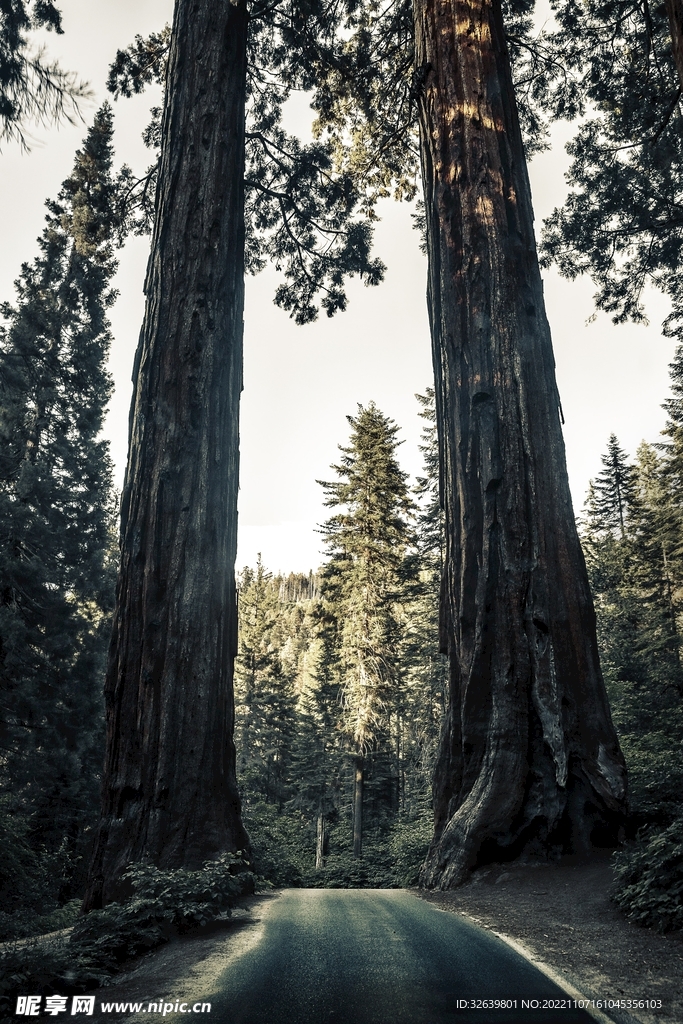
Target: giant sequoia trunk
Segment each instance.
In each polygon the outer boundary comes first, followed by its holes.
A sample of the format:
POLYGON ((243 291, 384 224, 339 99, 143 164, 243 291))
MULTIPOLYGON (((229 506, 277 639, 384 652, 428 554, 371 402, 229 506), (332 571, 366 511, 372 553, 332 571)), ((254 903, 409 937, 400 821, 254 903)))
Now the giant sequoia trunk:
POLYGON ((665 0, 665 4, 669 21, 673 56, 680 82, 681 89, 683 89, 683 0, 665 0))
POLYGON ((129 863, 146 859, 163 868, 198 867, 205 858, 248 847, 235 780, 232 677, 237 625, 234 568, 236 548, 238 469, 238 413, 242 379, 244 223, 243 200, 247 1, 177 0, 169 59, 155 227, 146 285, 147 304, 136 361, 128 469, 122 498, 121 565, 106 687, 107 747, 103 785, 103 814, 96 842, 85 904, 86 910, 111 899, 119 891, 119 876, 129 863))
POLYGON ((451 662, 451 696, 435 774, 435 834, 422 874, 422 883, 436 888, 456 885, 478 864, 523 854, 544 856, 560 850, 583 850, 615 840, 625 808, 625 766, 611 721, 597 651, 594 613, 570 499, 552 350, 535 247, 530 192, 498 0, 415 0, 417 84, 429 256, 428 299, 430 310, 441 462, 441 488, 447 531, 442 613, 443 637, 451 662))

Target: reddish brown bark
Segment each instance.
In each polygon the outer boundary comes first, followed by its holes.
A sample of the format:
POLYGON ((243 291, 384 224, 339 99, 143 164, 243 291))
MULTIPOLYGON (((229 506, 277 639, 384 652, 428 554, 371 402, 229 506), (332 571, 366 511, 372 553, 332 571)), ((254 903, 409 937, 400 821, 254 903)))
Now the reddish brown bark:
POLYGON ((612 725, 598 659, 594 612, 570 499, 552 350, 535 247, 530 191, 498 1, 486 0, 415 0, 416 58, 429 259, 428 301, 430 309, 441 461, 441 486, 447 532, 442 614, 444 641, 451 663, 451 697, 435 775, 435 834, 421 878, 426 886, 450 887, 480 863, 524 854, 541 856, 613 841, 625 810, 625 766, 612 725))
POLYGON ((121 565, 106 687, 107 747, 103 784, 103 813, 95 847, 85 904, 86 910, 116 897, 121 873, 129 863, 147 859, 163 868, 194 867, 223 851, 247 848, 235 778, 232 677, 236 640, 235 562, 237 517, 239 398, 242 386, 244 231, 244 128, 247 24, 246 1, 176 0, 169 62, 155 226, 146 285, 146 309, 136 361, 128 469, 122 498, 121 565))

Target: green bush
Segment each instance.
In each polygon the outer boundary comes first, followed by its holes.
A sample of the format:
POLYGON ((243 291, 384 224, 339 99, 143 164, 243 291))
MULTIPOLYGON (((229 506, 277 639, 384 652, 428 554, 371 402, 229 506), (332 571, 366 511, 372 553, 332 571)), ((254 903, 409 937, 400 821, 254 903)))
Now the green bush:
POLYGON ((315 855, 315 830, 300 813, 280 814, 276 806, 262 802, 243 807, 243 820, 250 838, 254 870, 259 877, 278 887, 300 887, 304 882, 304 877, 313 866, 315 855))
POLYGON ((613 860, 617 877, 612 897, 630 919, 639 925, 652 927, 662 932, 683 929, 683 819, 679 819, 663 831, 651 831, 623 850, 615 854, 613 860))
POLYGON ((424 862, 434 831, 432 810, 430 809, 420 817, 410 820, 399 819, 392 828, 390 843, 393 866, 393 877, 397 886, 404 887, 417 885, 421 868, 424 862))
POLYGON ((361 860, 354 860, 352 853, 352 834, 349 820, 345 817, 328 825, 328 830, 323 868, 316 869, 312 854, 304 878, 304 885, 313 888, 372 888, 383 887, 386 877, 382 844, 373 843, 371 837, 366 834, 364 838, 363 851, 364 855, 361 860))
POLYGON ((200 870, 192 871, 185 869, 163 871, 149 864, 134 865, 122 877, 132 884, 133 896, 121 903, 112 903, 102 910, 94 911, 79 920, 72 933, 71 942, 81 946, 87 954, 108 967, 110 963, 128 959, 167 940, 173 934, 206 924, 223 914, 229 915, 238 895, 242 892, 245 878, 232 872, 242 862, 238 856, 226 853, 214 861, 207 861, 200 870))
POLYGON ((244 808, 243 817, 252 845, 254 868, 258 875, 277 887, 346 888, 391 888, 416 884, 432 834, 432 811, 426 811, 417 818, 403 819, 366 830, 363 843, 363 857, 359 860, 353 859, 351 826, 347 818, 328 823, 327 850, 324 867, 315 869, 315 824, 299 812, 280 812, 275 805, 260 802, 244 808))
POLYGON ((126 961, 167 941, 171 936, 206 924, 229 914, 241 892, 253 891, 253 874, 242 870, 241 856, 227 853, 196 871, 185 870, 162 871, 148 864, 133 865, 123 877, 132 885, 132 895, 124 901, 112 903, 79 919, 68 938, 58 941, 13 944, 0 952, 0 1010, 8 1013, 17 995, 28 990, 36 994, 81 992, 100 986, 126 961))

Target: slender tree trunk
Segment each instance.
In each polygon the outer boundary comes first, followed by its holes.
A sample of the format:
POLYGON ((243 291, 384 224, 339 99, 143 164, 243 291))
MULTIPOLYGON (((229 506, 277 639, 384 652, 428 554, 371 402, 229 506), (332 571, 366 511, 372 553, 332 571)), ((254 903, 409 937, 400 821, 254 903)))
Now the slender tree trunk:
POLYGON ((247 16, 246 1, 177 0, 169 59, 155 225, 146 285, 147 305, 136 360, 128 469, 122 498, 121 565, 106 687, 107 747, 103 784, 103 814, 96 842, 84 907, 89 909, 113 899, 119 891, 119 876, 129 863, 147 859, 163 868, 195 867, 226 850, 249 849, 242 823, 235 774, 233 675, 237 623, 234 569, 236 547, 238 467, 238 413, 242 376, 244 224, 243 191, 247 16))
POLYGON ((359 860, 362 856, 363 814, 364 763, 364 760, 362 755, 358 755, 355 759, 354 794, 353 807, 353 858, 359 860))
POLYGON ((665 4, 669 21, 672 45, 672 51, 678 74, 680 81, 681 88, 683 89, 683 0, 665 0, 665 4))
POLYGON ((325 831, 325 818, 321 811, 317 818, 316 846, 315 871, 322 870, 324 863, 325 831))
POLYGON ((498 0, 415 0, 417 82, 429 257, 428 300, 432 333, 446 544, 441 624, 451 666, 450 700, 435 773, 435 834, 422 874, 423 885, 445 887, 458 884, 479 863, 521 855, 585 849, 614 840, 625 810, 625 767, 612 724, 599 665, 593 608, 569 493, 552 350, 535 247, 531 198, 498 0))

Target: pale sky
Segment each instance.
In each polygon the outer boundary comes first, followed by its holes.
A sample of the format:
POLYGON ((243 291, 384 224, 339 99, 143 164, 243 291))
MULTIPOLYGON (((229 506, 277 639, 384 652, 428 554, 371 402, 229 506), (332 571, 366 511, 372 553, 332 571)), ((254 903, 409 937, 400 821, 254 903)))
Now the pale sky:
MULTIPOLYGON (((384 203, 376 233, 376 251, 388 267, 384 284, 370 290, 352 281, 348 311, 300 328, 272 303, 277 277, 272 270, 247 280, 245 319, 245 383, 241 412, 241 474, 238 565, 253 564, 259 550, 269 569, 307 571, 320 563, 318 526, 327 516, 316 479, 330 479, 329 465, 337 459, 337 445, 348 439, 346 415, 372 400, 401 426, 400 462, 412 477, 422 469, 417 447, 422 426, 414 394, 431 385, 432 373, 425 295, 426 267, 406 204, 384 203)), ((544 274, 546 304, 553 336, 559 386, 565 418, 565 440, 575 511, 581 510, 589 479, 599 472, 601 454, 612 431, 632 456, 641 440, 656 441, 665 419, 661 406, 668 393, 668 366, 675 344, 662 336, 659 328, 668 306, 657 292, 647 298, 651 326, 613 325, 603 313, 591 324, 593 286, 588 278, 569 283, 551 271, 544 274)), ((6 144, 0 157, 0 300, 14 300, 12 281, 36 252, 35 238, 42 232, 45 199, 56 195, 87 129, 85 123, 53 129, 34 129, 31 153, 23 153, 16 144, 6 144)), ((49 54, 90 82, 95 98, 82 109, 87 123, 106 96, 104 81, 115 51, 171 20, 172 0, 62 0, 65 35, 44 34, 49 54)), ((116 285, 121 293, 111 315, 114 337, 110 366, 116 388, 106 426, 119 486, 125 469, 131 365, 143 314, 142 286, 149 240, 132 239, 121 254, 116 285)), ((568 158, 562 147, 572 127, 556 126, 553 150, 534 159, 530 171, 537 226, 563 199, 568 158)), ((114 104, 116 160, 142 170, 150 160, 140 139, 150 105, 159 98, 150 93, 114 104)), ((305 132, 309 120, 304 96, 297 99, 292 116, 305 132)))

